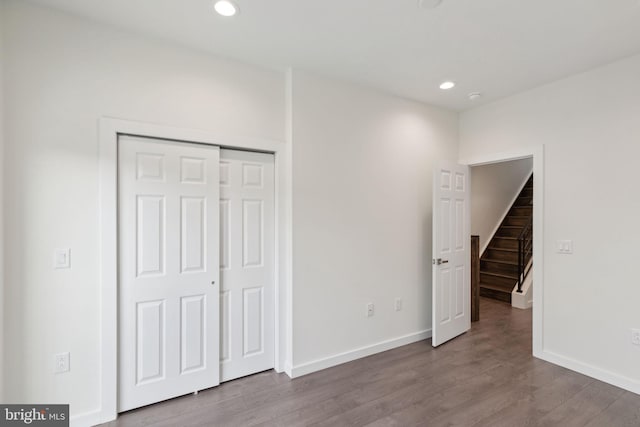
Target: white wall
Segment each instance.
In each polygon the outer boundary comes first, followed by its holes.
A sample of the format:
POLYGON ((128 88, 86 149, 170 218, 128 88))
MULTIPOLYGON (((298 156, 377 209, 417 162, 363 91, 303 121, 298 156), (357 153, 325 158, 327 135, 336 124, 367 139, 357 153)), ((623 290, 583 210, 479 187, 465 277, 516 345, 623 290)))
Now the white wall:
POLYGON ((433 162, 441 159, 455 161, 457 156, 457 114, 369 90, 295 71, 293 78, 293 216, 294 220, 293 269, 294 375, 347 359, 351 351, 429 329, 431 325, 431 187, 433 162), (401 297, 405 303, 402 311, 394 312, 394 297, 401 297), (369 302, 375 303, 375 315, 367 319, 365 306, 369 302))
POLYGON ((285 140, 285 73, 261 69, 215 58, 16 1, 8 1, 1 24, 5 39, 4 62, 5 114, 5 173, 8 178, 4 201, 7 250, 5 256, 7 310, 5 377, 6 402, 25 402, 70 403, 73 415, 97 409, 99 402, 99 355, 98 186, 97 125, 101 115, 212 131, 218 134, 285 140), (55 247, 71 247, 71 270, 52 270, 52 254, 55 247), (71 372, 53 375, 53 353, 71 351, 71 372))
POLYGON ((630 328, 640 328, 638 304, 640 293, 637 271, 640 235, 640 199, 638 195, 638 162, 640 150, 640 55, 627 59, 461 114, 460 157, 464 159, 488 153, 506 151, 545 144, 544 264, 544 329, 543 356, 547 358, 633 390, 640 394, 640 347, 632 345, 630 328), (557 239, 573 239, 574 255, 559 255, 554 251, 557 239))
POLYGON ((524 183, 532 173, 533 158, 522 159, 473 167, 471 169, 471 235, 480 235, 480 245, 481 251, 487 244, 524 183))

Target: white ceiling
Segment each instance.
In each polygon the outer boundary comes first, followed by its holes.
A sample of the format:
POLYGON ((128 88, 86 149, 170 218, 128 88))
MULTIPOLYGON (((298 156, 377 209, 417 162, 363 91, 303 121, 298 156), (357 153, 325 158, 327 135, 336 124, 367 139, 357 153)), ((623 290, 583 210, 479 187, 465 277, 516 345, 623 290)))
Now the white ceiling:
POLYGON ((461 111, 503 97, 640 52, 640 0, 445 0, 441 6, 432 10, 421 9, 416 0, 237 0, 241 13, 234 18, 223 18, 213 14, 210 0, 32 0, 32 2, 60 9, 220 55, 264 66, 282 68, 290 66, 375 87, 394 94, 461 111), (447 93, 437 88, 444 79, 454 79, 459 85, 447 93), (467 100, 467 93, 481 91, 485 96, 474 102, 467 100))

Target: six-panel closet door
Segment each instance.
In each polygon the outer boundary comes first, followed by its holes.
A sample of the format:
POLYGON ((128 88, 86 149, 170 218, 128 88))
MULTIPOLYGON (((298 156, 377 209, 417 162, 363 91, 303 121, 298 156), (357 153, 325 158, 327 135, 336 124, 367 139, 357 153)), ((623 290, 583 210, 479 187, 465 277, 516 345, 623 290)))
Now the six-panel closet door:
POLYGON ((122 136, 119 140, 118 198, 119 202, 119 385, 118 408, 120 412, 214 386, 219 383, 219 148, 215 147, 122 136))
POLYGON ((273 368, 274 364, 275 298, 274 282, 275 246, 274 167, 274 155, 222 149, 221 153, 220 176, 221 296, 221 382, 273 368))

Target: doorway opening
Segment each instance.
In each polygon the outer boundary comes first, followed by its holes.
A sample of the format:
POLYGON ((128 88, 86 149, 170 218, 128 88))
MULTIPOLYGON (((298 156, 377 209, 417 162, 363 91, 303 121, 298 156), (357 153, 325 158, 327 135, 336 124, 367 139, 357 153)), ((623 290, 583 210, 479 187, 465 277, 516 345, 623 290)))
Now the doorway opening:
MULTIPOLYGON (((533 195, 534 191, 533 174, 533 157, 528 157, 520 159, 470 167, 471 196, 470 200, 471 220, 471 229, 473 250, 471 261, 477 271, 472 279, 472 292, 475 297, 486 298, 508 304, 520 309, 531 309, 533 301, 532 275, 533 261, 533 195)), ((480 305, 476 308, 475 317, 481 316, 480 305)))
POLYGON ((544 145, 507 152, 499 152, 472 156, 461 159, 461 163, 473 168, 488 165, 493 165, 516 160, 531 159, 533 179, 532 210, 532 258, 535 263, 529 274, 533 284, 532 294, 531 323, 531 349, 534 357, 543 358, 543 350, 544 336, 543 323, 544 301, 544 249, 543 245, 544 225, 544 220, 543 216, 544 208, 544 145))

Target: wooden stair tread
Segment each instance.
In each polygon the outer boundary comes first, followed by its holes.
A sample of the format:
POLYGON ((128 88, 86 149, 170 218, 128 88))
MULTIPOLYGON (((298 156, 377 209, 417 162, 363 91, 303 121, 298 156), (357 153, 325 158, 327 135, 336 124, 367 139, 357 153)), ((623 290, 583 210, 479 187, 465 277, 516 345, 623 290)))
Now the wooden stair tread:
POLYGON ((496 239, 497 238, 501 239, 514 240, 518 240, 518 238, 516 237, 500 236, 495 236, 492 238, 496 239))
POLYGON ((503 260, 492 258, 481 258, 481 261, 491 262, 503 264, 513 265, 517 266, 519 262, 515 262, 503 260))
POLYGON ((518 249, 503 248, 497 247, 488 246, 487 249, 487 250, 500 251, 510 252, 517 253, 518 251, 518 249))
POLYGON ((479 273, 502 278, 517 280, 518 279, 517 274, 515 275, 506 274, 502 273, 497 273, 491 272, 484 270, 481 269, 479 273))
POLYGON ((513 289, 513 287, 509 287, 492 284, 491 284, 480 282, 479 286, 486 289, 490 289, 497 292, 511 293, 513 289))

